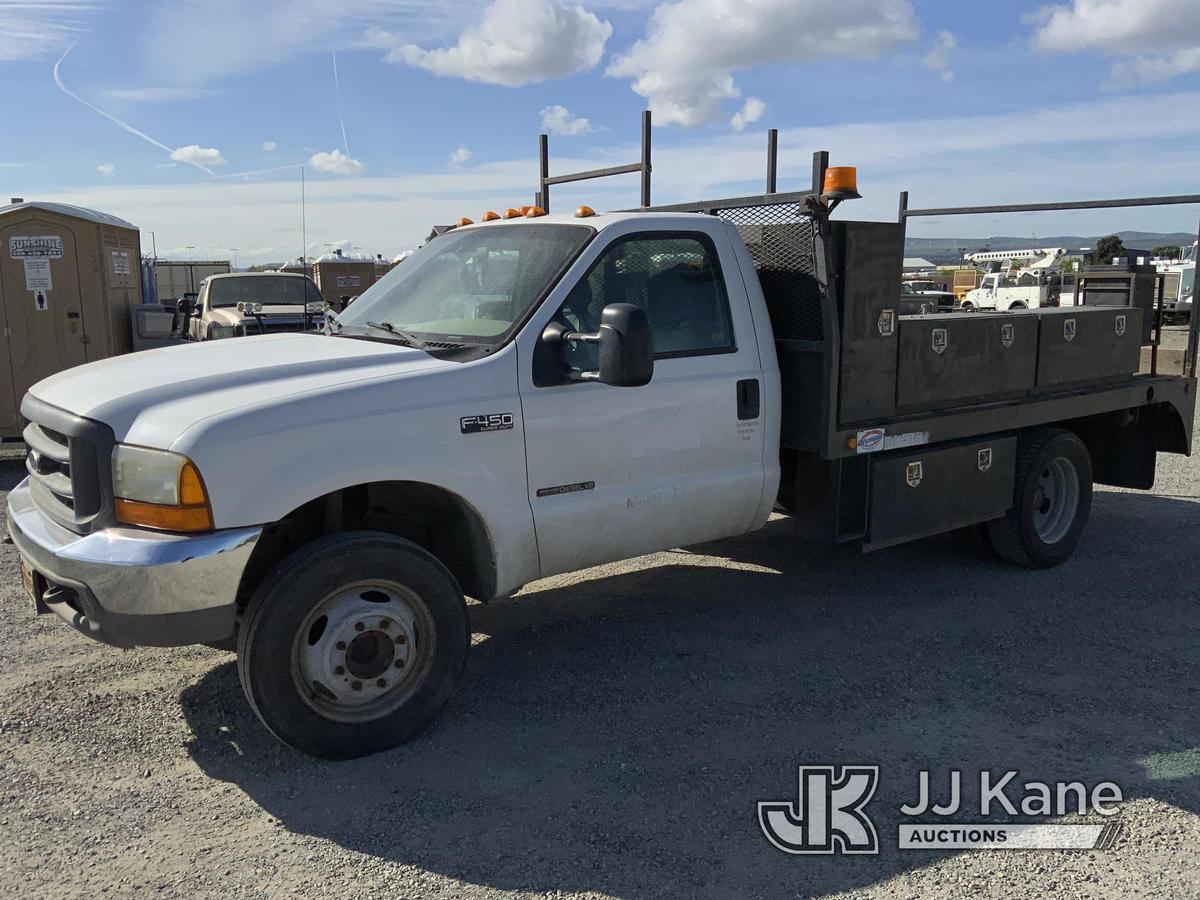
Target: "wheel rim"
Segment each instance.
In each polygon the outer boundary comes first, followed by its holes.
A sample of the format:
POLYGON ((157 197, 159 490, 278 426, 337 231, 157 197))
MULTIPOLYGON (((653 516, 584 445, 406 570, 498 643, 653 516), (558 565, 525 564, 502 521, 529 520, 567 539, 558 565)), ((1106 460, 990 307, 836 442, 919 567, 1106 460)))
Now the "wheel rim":
POLYGON ((291 672, 298 691, 310 707, 324 718, 344 722, 367 722, 386 716, 408 701, 424 681, 433 659, 435 628, 429 608, 413 591, 395 582, 371 580, 350 584, 331 593, 313 608, 293 637, 291 672))
POLYGON ((1073 463, 1064 457, 1058 457, 1045 464, 1039 473, 1033 496, 1033 521, 1036 534, 1044 544, 1055 544, 1065 537, 1075 519, 1080 497, 1080 485, 1078 473, 1073 463))

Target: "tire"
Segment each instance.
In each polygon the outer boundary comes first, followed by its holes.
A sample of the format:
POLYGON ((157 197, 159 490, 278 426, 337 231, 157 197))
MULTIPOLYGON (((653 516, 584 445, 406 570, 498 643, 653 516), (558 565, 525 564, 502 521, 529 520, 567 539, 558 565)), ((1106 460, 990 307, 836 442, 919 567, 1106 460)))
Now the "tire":
POLYGON ((429 725, 445 704, 465 666, 470 637, 465 601, 458 583, 440 561, 416 544, 382 532, 354 532, 322 538, 292 553, 263 582, 249 601, 238 636, 238 671, 252 710, 275 737, 303 753, 329 759, 349 759, 393 748, 429 725))
POLYGON ((960 309, 963 312, 974 312, 975 308, 974 304, 970 302, 965 302, 961 304, 960 309))
POLYGON ((1008 308, 1009 311, 1016 310, 1027 310, 1028 308, 1027 304, 1022 301, 1014 301, 1008 308))
POLYGON ((1086 524, 1092 497, 1092 468, 1087 448, 1074 433, 1062 429, 1044 428, 1021 434, 1016 471, 1013 508, 1003 517, 986 523, 987 538, 997 556, 1011 563, 1030 568, 1050 568, 1060 564, 1070 557, 1086 524))

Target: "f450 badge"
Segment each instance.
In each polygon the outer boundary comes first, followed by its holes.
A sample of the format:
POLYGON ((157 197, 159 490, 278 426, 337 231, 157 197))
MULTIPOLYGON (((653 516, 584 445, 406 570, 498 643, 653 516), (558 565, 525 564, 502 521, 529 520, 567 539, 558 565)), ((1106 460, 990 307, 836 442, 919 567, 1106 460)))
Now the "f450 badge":
POLYGON ((460 418, 460 429, 462 434, 471 434, 507 430, 511 430, 514 425, 514 416, 510 413, 502 414, 484 414, 464 417, 460 418))

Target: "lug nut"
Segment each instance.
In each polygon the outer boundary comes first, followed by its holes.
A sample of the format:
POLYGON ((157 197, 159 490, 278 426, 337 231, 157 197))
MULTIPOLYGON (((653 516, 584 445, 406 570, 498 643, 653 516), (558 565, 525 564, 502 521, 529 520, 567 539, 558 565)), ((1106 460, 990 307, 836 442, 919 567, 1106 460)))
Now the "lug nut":
POLYGON ((395 643, 402 645, 406 643, 408 638, 403 634, 398 634, 395 639, 395 643))
POLYGON ((385 688, 387 684, 386 680, 382 678, 379 678, 376 683, 377 687, 381 688, 385 688))
POLYGON ((357 691, 362 689, 362 682, 357 680, 352 682, 352 688, 357 691))
POLYGON ((345 668, 342 666, 337 666, 335 669, 335 674, 339 675, 343 675, 345 672, 345 668))
POLYGON ((405 663, 403 659, 397 659, 394 664, 396 668, 400 669, 404 668, 405 663))
POLYGON ((346 643, 343 641, 338 641, 336 644, 336 648, 340 651, 346 650, 346 643))
POLYGON ((355 630, 360 632, 364 630, 365 626, 362 622, 356 622, 355 625, 355 630))
POLYGON ((380 622, 380 628, 385 630, 389 628, 391 624, 389 619, 382 619, 380 622))

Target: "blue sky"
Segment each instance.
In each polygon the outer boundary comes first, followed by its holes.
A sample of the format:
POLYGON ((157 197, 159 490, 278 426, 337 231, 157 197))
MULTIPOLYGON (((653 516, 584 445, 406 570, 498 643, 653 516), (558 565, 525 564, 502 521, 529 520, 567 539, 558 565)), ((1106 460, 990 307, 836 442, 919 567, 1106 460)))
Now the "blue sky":
MULTIPOLYGON (((1195 192, 1200 121, 1200 3, 1159 0, 1074 0, 976 3, 935 0, 613 0, 578 4, 561 0, 363 0, 341 7, 313 0, 169 3, 77 0, 0 1, 0 81, 10 102, 0 142, 0 197, 53 199, 113 212, 141 226, 146 250, 153 231, 160 255, 226 256, 236 246, 240 263, 275 261, 300 254, 300 167, 305 169, 308 253, 335 245, 391 255, 418 242, 432 224, 528 201, 536 187, 536 133, 549 127, 554 171, 634 161, 641 108, 655 110, 655 201, 668 202, 746 193, 762 185, 766 127, 781 130, 781 189, 804 186, 813 149, 830 149, 834 163, 858 164, 863 198, 843 213, 868 219, 893 216, 898 190, 909 189, 915 206, 1195 192)), ((1175 209, 914 221, 912 235, 1082 234, 1124 229, 1195 230, 1200 209, 1175 209)), ((585 200, 601 208, 635 204, 636 178, 564 188, 553 196, 557 210, 585 200)))

